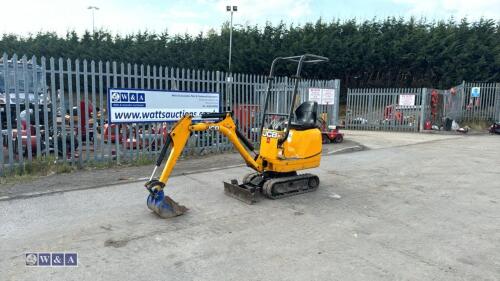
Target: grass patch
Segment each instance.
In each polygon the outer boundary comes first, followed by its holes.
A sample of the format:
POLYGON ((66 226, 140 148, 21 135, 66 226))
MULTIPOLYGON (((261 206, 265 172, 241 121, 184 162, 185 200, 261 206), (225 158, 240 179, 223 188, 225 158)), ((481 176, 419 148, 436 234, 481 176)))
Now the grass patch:
POLYGON ((38 177, 44 176, 48 176, 54 174, 58 174, 69 173, 73 172, 77 168, 67 163, 57 163, 55 157, 48 157, 33 159, 31 163, 26 162, 22 165, 18 165, 11 169, 7 168, 3 177, 0 177, 0 183, 5 184, 13 182, 23 182, 32 180, 38 177))
MULTIPOLYGON (((148 165, 152 166, 156 163, 157 155, 142 154, 132 159, 121 157, 119 163, 114 159, 110 159, 98 160, 90 159, 82 163, 77 158, 74 164, 68 161, 68 162, 56 159, 52 156, 35 159, 29 164, 25 161, 23 165, 18 165, 12 169, 6 168, 3 176, 0 176, 0 184, 20 183, 33 181, 42 177, 60 174, 71 173, 77 171, 85 171, 105 169, 121 167, 136 167, 148 165)), ((192 158, 203 157, 206 155, 199 155, 195 154, 183 153, 179 159, 187 159, 192 158)), ((215 154, 218 152, 210 152, 206 154, 215 154)), ((164 163, 168 157, 168 153, 164 160, 164 163)))
POLYGON ((140 157, 133 159, 128 159, 120 160, 119 164, 116 160, 106 160, 100 161, 88 160, 82 166, 77 159, 72 166, 71 162, 65 162, 60 160, 56 160, 53 156, 35 159, 30 163, 25 162, 23 165, 18 165, 11 169, 6 168, 3 176, 0 176, 0 184, 5 184, 27 182, 35 180, 41 177, 50 176, 56 174, 62 174, 71 173, 80 170, 95 170, 112 168, 117 167, 126 167, 150 165, 154 165, 154 161, 155 157, 141 155, 140 157))

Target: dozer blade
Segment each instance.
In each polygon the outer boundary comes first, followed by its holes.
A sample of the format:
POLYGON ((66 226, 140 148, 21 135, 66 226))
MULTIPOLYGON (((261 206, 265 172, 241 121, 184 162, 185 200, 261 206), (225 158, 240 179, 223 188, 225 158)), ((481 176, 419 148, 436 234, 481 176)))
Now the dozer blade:
POLYGON ((237 199, 248 204, 252 204, 256 202, 255 193, 255 188, 252 192, 252 189, 248 188, 244 185, 238 185, 238 183, 235 179, 230 182, 232 183, 224 182, 224 188, 225 194, 229 196, 237 199))
POLYGON ((182 215, 189 209, 184 206, 179 204, 172 199, 168 196, 165 196, 163 190, 161 190, 150 194, 147 199, 147 205, 149 209, 150 209, 158 215, 163 218, 170 218, 182 215))

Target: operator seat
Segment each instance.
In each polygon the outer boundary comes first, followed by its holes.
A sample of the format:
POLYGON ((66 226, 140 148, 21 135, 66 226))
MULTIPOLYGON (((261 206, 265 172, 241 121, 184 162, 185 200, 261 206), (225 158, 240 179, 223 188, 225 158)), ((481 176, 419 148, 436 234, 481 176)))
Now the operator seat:
POLYGON ((290 128, 297 130, 306 130, 310 129, 317 128, 317 114, 318 106, 317 102, 311 101, 306 101, 299 105, 295 111, 295 120, 291 124, 290 128))

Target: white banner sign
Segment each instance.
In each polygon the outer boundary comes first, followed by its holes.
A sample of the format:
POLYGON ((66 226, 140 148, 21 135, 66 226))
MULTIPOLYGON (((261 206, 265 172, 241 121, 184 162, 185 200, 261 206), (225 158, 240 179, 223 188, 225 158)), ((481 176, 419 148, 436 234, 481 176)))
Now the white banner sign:
POLYGON ((326 104, 333 105, 335 100, 335 89, 317 88, 309 88, 309 101, 314 101, 318 103, 319 104, 326 104))
POLYGON ((188 92, 153 90, 133 89, 122 89, 112 88, 108 90, 108 116, 111 123, 133 123, 156 122, 166 122, 179 120, 183 116, 188 113, 193 116, 193 120, 201 120, 201 113, 208 113, 219 112, 220 104, 220 93, 188 92))
POLYGON ((334 104, 335 94, 335 90, 333 89, 322 89, 322 103, 320 104, 330 104, 330 105, 334 104))
POLYGON ((414 106, 415 104, 415 95, 409 94, 402 94, 404 95, 399 95, 399 105, 402 106, 414 106))
POLYGON ((318 103, 319 104, 321 104, 321 89, 317 88, 309 88, 309 101, 314 101, 318 103))

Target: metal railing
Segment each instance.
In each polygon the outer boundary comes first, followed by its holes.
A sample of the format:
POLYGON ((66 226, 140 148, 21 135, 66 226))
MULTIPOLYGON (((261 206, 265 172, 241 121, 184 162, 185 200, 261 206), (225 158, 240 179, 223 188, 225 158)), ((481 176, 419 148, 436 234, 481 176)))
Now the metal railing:
POLYGON ((463 109, 462 120, 467 121, 500 121, 500 83, 464 82, 462 83, 463 93, 463 109), (480 93, 478 97, 473 97, 472 92, 473 87, 480 87, 480 93))
POLYGON ((463 124, 468 122, 481 121, 491 122, 500 120, 500 83, 486 83, 464 82, 459 85, 445 90, 425 88, 374 88, 348 89, 346 113, 346 128, 351 129, 418 132, 424 130, 424 124, 429 121, 432 126, 440 128, 449 127, 452 121, 463 124), (472 96, 472 87, 480 87, 479 96, 472 96), (410 103, 401 103, 401 99, 413 96, 410 103))
POLYGON ((348 89, 346 113, 346 129, 374 130, 395 131, 405 131, 418 132, 421 116, 423 89, 419 88, 368 88, 366 89, 348 89), (409 98, 410 102, 403 102, 401 98, 409 98))
MULTIPOLYGON (((69 163, 83 166, 91 162, 107 161, 123 162, 136 160, 145 157, 153 158, 160 151, 164 141, 164 135, 171 127, 173 123, 108 124, 106 110, 107 88, 130 88, 217 92, 221 94, 221 104, 222 110, 232 111, 241 131, 254 143, 258 143, 258 135, 254 132, 260 119, 260 109, 263 99, 266 77, 262 75, 240 74, 232 74, 230 80, 227 73, 216 71, 196 70, 124 63, 80 60, 45 58, 8 56, 4 53, 0 63, 0 94, 4 93, 4 104, 0 96, 0 142, 3 146, 0 150, 0 176, 8 169, 12 170, 41 159, 52 158, 59 163, 69 163)), ((186 146, 185 154, 196 154, 213 153, 232 150, 232 146, 225 138, 213 132, 195 132, 186 146)), ((338 122, 338 96, 340 92, 339 80, 320 81, 316 80, 305 80, 300 83, 299 90, 302 102, 307 100, 307 92, 310 87, 336 88, 336 105, 320 106, 321 111, 328 114, 328 122, 338 122)), ((277 94, 291 89, 292 83, 291 79, 279 76, 272 91, 277 94)), ((278 107, 288 106, 286 102, 275 100, 278 107)))

